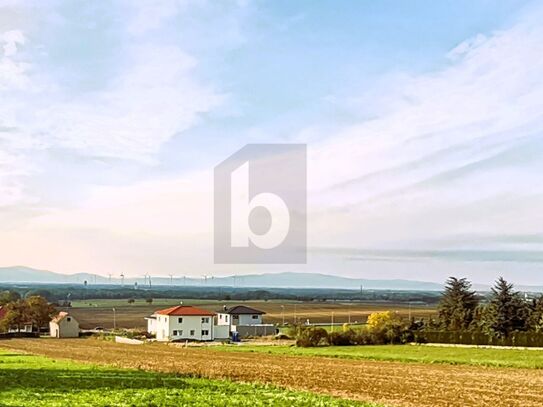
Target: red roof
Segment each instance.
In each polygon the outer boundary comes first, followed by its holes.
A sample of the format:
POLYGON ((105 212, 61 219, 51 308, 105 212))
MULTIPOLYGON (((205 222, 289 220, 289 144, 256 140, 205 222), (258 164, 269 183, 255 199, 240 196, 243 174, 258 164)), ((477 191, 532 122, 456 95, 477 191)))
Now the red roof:
POLYGON ((4 318, 7 313, 7 309, 5 307, 1 306, 0 307, 0 320, 4 318))
POLYGON ((155 312, 155 314, 177 316, 214 316, 215 313, 202 309, 191 306, 186 306, 180 305, 161 310, 155 312))

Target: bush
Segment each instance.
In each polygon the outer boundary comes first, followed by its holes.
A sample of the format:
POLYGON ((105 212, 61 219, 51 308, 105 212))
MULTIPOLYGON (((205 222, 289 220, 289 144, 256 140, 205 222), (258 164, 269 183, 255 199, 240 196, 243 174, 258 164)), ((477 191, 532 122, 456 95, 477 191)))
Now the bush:
POLYGON ((311 347, 324 346, 329 345, 328 334, 326 330, 322 328, 302 328, 296 338, 296 346, 301 347, 311 347))
POLYGON ((348 346, 356 344, 356 339, 355 341, 356 334, 353 330, 349 329, 349 330, 342 332, 333 332, 328 335, 328 341, 330 345, 337 346, 348 346))

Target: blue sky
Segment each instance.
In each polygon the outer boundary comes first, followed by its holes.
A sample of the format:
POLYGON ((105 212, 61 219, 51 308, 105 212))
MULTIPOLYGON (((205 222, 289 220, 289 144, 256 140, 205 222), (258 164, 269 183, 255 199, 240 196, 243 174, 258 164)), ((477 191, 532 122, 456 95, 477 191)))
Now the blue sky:
POLYGON ((409 1, 312 2, 308 1, 137 1, 89 2, 0 0, 0 229, 0 265, 22 264, 54 271, 168 275, 224 274, 269 271, 313 271, 370 278, 403 278, 441 281, 452 273, 485 283, 500 274, 520 283, 543 284, 539 271, 543 218, 539 212, 543 198, 539 178, 543 148, 543 84, 541 80, 543 31, 538 25, 543 9, 536 1, 409 1), (305 142, 309 152, 309 261, 307 266, 216 266, 212 260, 212 168, 247 143, 305 142))

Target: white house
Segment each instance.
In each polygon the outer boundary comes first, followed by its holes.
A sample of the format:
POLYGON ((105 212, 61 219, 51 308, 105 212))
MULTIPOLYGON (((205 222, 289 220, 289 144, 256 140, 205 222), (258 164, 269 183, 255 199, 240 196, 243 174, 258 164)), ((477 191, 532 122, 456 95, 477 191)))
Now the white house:
POLYGON ((61 312, 51 320, 49 325, 50 329, 50 336, 56 338, 74 338, 79 337, 80 330, 78 321, 74 317, 70 315, 66 312, 61 312))
POLYGON ((276 331, 274 324, 264 324, 262 317, 266 312, 242 305, 238 305, 228 308, 224 305, 223 310, 217 312, 217 317, 216 338, 227 338, 231 337, 235 334, 240 337, 274 335, 276 331))
POLYGON ((209 341, 214 339, 214 319, 215 313, 191 306, 186 306, 181 305, 157 311, 151 316, 146 318, 148 322, 148 332, 156 335, 156 340, 161 341, 188 340, 209 341))
POLYGON ((224 305, 223 310, 217 312, 218 316, 217 325, 228 325, 233 326, 241 325, 245 326, 250 325, 258 325, 262 324, 262 316, 265 312, 249 307, 242 305, 238 305, 230 308, 225 307, 224 305))

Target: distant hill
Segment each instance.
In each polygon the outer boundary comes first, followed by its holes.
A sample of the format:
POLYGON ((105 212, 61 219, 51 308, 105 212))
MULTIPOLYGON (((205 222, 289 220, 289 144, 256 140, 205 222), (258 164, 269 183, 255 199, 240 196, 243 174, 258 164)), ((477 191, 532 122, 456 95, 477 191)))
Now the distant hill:
MULTIPOLYGON (((286 272, 282 273, 270 273, 232 276, 226 277, 208 277, 207 282, 202 278, 188 278, 176 277, 172 280, 168 277, 152 277, 152 285, 166 285, 175 284, 221 286, 291 288, 337 288, 358 290, 362 287, 364 289, 426 290, 439 290, 443 287, 438 283, 404 280, 383 280, 357 279, 314 273, 303 273, 286 272)), ((63 274, 21 266, 0 267, 0 283, 48 283, 52 284, 79 283, 86 281, 90 284, 110 284, 109 278, 100 275, 83 273, 71 274, 63 274)), ((136 283, 144 285, 144 278, 125 278, 125 285, 136 283)), ((112 284, 121 284, 119 277, 110 279, 112 284)))
MULTIPOLYGON (((439 291, 443 288, 442 284, 432 282, 398 279, 359 279, 315 273, 282 272, 284 273, 271 273, 240 275, 224 277, 208 277, 206 282, 203 278, 185 278, 177 276, 172 279, 168 277, 151 277, 153 286, 161 285, 214 286, 223 286, 285 288, 326 288, 359 290, 364 289, 415 290, 426 291, 439 291)), ((45 270, 40 270, 22 266, 0 267, 0 283, 25 283, 64 284, 68 283, 83 284, 85 280, 90 284, 120 284, 121 280, 118 276, 111 278, 99 275, 86 273, 68 274, 63 274, 45 270)), ((517 290, 539 292, 543 291, 543 286, 517 286, 517 290)), ((128 278, 124 280, 125 285, 144 284, 144 278, 128 278)), ((489 290, 489 285, 473 284, 477 290, 484 291, 489 290)))
POLYGON ((84 273, 70 274, 62 274, 44 270, 35 269, 23 266, 16 266, 12 267, 0 267, 0 283, 6 282, 9 283, 19 283, 23 282, 30 283, 82 283, 86 280, 90 282, 103 283, 107 283, 108 279, 105 277, 93 274, 84 273))

